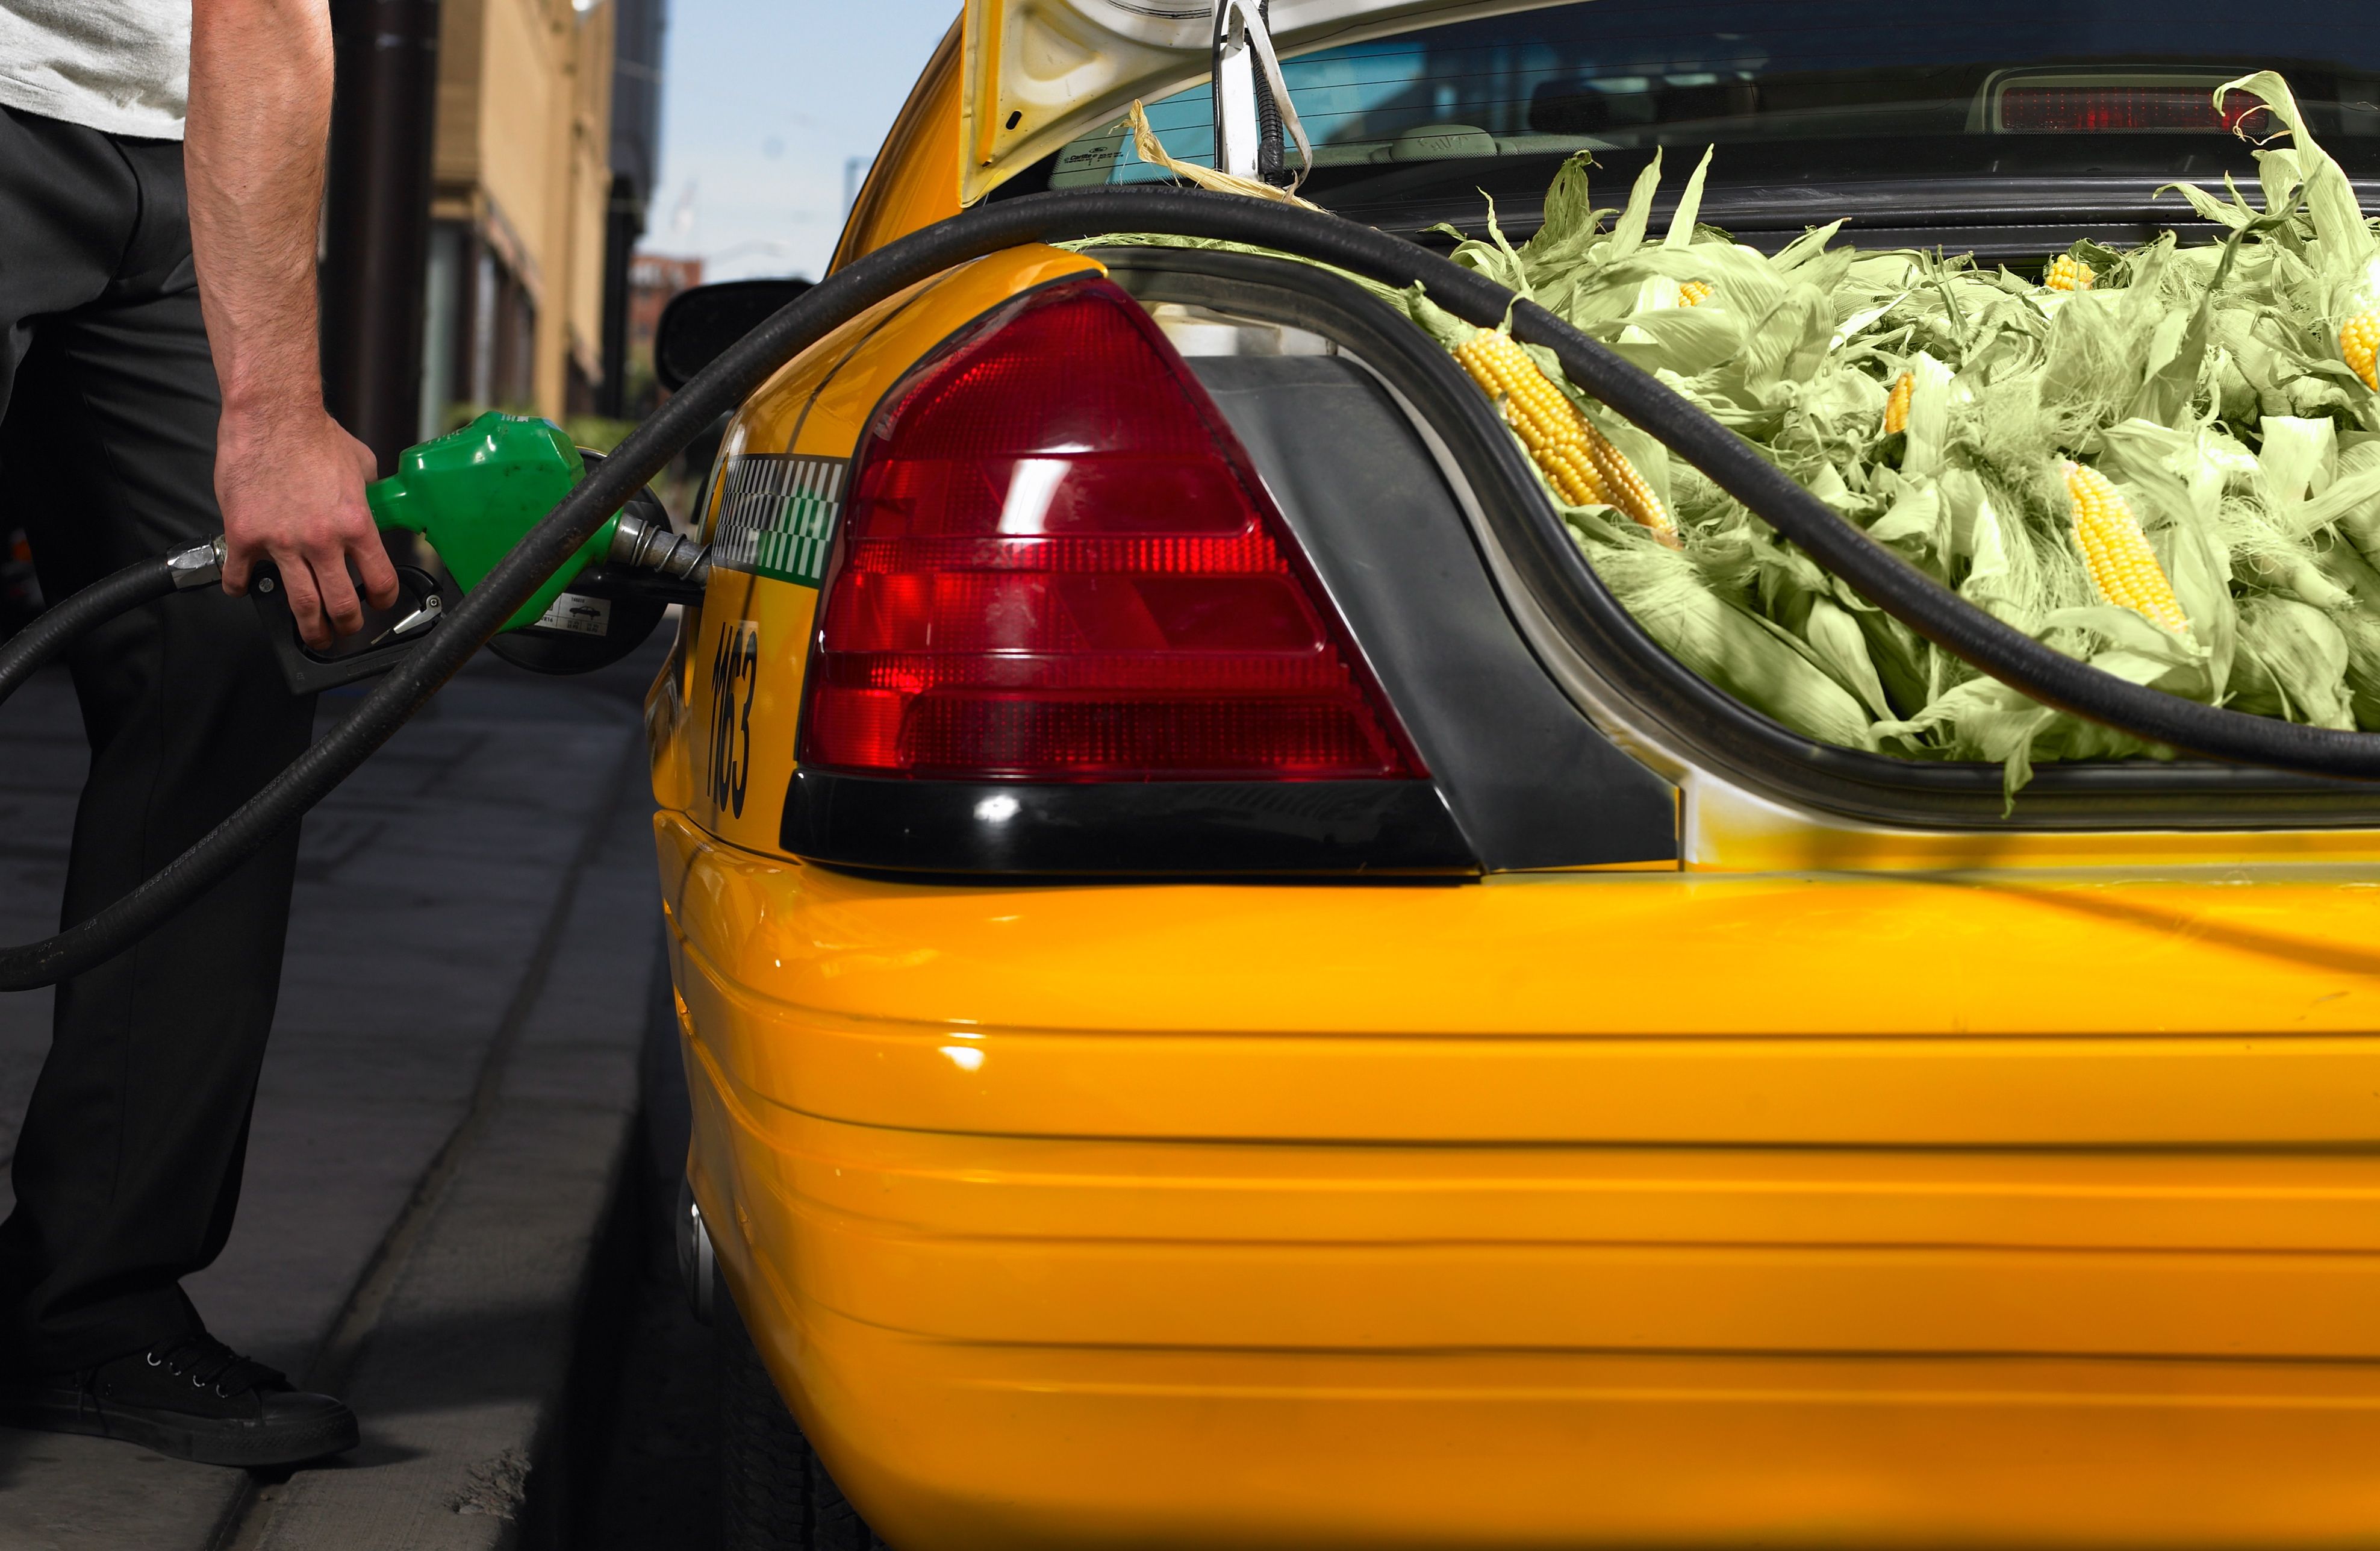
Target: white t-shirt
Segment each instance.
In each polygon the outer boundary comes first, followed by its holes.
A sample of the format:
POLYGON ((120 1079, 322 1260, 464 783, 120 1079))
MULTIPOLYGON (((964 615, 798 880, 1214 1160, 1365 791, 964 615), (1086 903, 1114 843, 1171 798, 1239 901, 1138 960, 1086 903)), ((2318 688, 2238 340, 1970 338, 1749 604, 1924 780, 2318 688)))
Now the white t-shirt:
POLYGON ((191 0, 0 0, 0 103, 31 114, 126 136, 179 140, 184 134, 190 45, 191 0))

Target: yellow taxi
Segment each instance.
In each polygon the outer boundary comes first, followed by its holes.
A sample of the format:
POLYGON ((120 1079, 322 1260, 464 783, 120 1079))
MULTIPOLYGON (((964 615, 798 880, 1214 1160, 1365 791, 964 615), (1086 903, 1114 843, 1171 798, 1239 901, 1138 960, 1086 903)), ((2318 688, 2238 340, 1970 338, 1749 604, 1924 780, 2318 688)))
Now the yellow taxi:
MULTIPOLYGON (((662 890, 694 1120, 683 1244, 722 1336, 728 1545, 1045 1547, 2374 1544, 2380 1528, 2380 812, 2363 788, 2187 761, 2045 766, 2011 812, 1998 766, 1916 763, 1810 743, 1669 660, 1580 567, 1532 543, 1545 497, 1495 416, 1439 347, 1335 274, 1271 256, 1123 238, 1069 250, 1028 246, 961 265, 851 321, 779 372, 733 419, 704 497, 712 573, 648 703, 662 890)), ((2013 262, 2168 227, 2154 189, 2242 163, 2227 136, 2157 117, 2160 85, 2282 57, 2350 174, 2380 174, 2380 21, 2366 6, 2079 0, 2035 10, 1815 0, 1272 0, 1271 6, 970 0, 894 125, 842 239, 841 263, 986 199, 1169 177, 1166 161, 1274 178, 1286 159, 1319 205, 1422 242, 1532 225, 1554 167, 1585 147, 1621 186, 1660 144, 1723 143, 1703 217, 1758 247, 1847 214, 1862 243, 1943 246, 2013 262), (1998 116, 2022 81, 2051 133, 1998 116), (1144 159, 1127 119, 1139 102, 1164 156, 1144 159), (1311 146, 1283 142, 1278 81, 1311 146)))

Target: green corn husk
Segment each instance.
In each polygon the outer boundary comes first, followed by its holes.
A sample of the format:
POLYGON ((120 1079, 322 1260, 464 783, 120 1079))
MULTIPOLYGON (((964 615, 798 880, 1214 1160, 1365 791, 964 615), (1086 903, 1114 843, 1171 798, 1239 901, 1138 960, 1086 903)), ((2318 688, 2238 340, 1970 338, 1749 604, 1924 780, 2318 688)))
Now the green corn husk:
MULTIPOLYGON (((2264 70, 2216 93, 2261 99, 2280 131, 2259 148, 2259 188, 2167 191, 2226 234, 2222 242, 2184 249, 2170 236, 2127 252, 2078 243, 2096 283, 2069 293, 1938 252, 1857 250, 1823 226, 1772 257, 1698 223, 1709 153, 1694 167, 1666 231, 1650 221, 1663 170, 1658 153, 1617 211, 1594 204, 1591 156, 1582 152, 1556 174, 1538 232, 1514 246, 1489 212, 1484 237, 1459 240, 1453 258, 1548 309, 1662 380, 1911 564, 2010 625, 2121 678, 2208 703, 2328 727, 2380 729, 2380 399, 2342 360, 2340 325, 2380 306, 2380 244, 2345 175, 2308 133, 2285 79, 2264 70), (2106 473, 2132 507, 2191 625, 2179 636, 2099 597, 2074 538, 2063 466, 2071 458, 2106 473), (1905 376, 1912 387, 1906 430, 1884 434, 1886 399, 1905 376)), ((1531 355, 1630 458, 1677 518, 1681 549, 1666 549, 1607 507, 1562 508, 1584 557, 1656 641, 1711 682, 1811 739, 1908 757, 1998 762, 2012 800, 2039 762, 2169 756, 2169 752, 2041 706, 1937 651, 1836 580, 1694 471, 1565 382, 1548 351, 1531 355)), ((1366 287, 1451 349, 1475 332, 1423 293, 1366 287)))
POLYGON ((2291 599, 2265 593, 2245 599, 2240 613, 2244 669, 2231 702, 2235 709, 2350 731, 2355 725, 2346 678, 2350 660, 2349 641, 2338 623, 2317 607, 2291 599))
POLYGON ((1780 723, 1818 741, 1872 750, 1877 742, 1869 714, 1801 641, 1774 623, 1718 593, 1687 558, 1629 529, 1624 519, 1608 520, 1590 509, 1572 508, 1572 531, 1597 574, 1660 645, 1704 678, 1780 723))

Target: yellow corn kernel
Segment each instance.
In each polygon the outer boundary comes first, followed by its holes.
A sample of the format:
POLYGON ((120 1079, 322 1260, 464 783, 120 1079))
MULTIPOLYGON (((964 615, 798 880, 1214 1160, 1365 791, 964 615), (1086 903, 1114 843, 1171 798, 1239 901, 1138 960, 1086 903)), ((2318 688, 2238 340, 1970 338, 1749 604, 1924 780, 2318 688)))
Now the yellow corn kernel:
POLYGON ((2071 503, 2074 531, 2095 588, 2106 603, 2131 609, 2179 636, 2192 635, 2188 618, 2127 500, 2101 472, 2069 460, 2063 470, 2071 503))
POLYGON ((1677 543, 1675 524, 1659 499, 1620 450, 1583 415, 1507 334, 1483 328, 1452 351, 1459 364, 1500 406, 1503 414, 1554 488, 1572 505, 1610 505, 1673 546, 1677 543))
POLYGON ((1900 434, 1907 429, 1915 386, 1914 372, 1904 372, 1892 388, 1885 410, 1883 431, 1886 435, 1900 434))
POLYGON ((2340 346, 2344 360, 2369 387, 2380 392, 2380 312, 2368 311, 2349 321, 2341 330, 2340 346))
POLYGON ((2093 289, 2096 278, 2095 272, 2091 265, 2067 253, 2057 257, 2048 267, 2044 283, 2046 289, 2068 293, 2093 289))
POLYGON ((1583 445, 1550 447, 1535 455, 1536 460, 1566 500, 1574 505, 1597 505, 1605 503, 1606 497, 1595 468, 1583 445))
POLYGON ((1694 307, 1711 299, 1715 294, 1715 287, 1706 282, 1692 281, 1682 284, 1680 291, 1680 305, 1685 307, 1694 307))
POLYGON ((1587 450, 1597 476, 1604 500, 1673 547, 1678 547, 1676 525, 1658 496, 1620 449, 1590 423, 1586 423, 1587 450))

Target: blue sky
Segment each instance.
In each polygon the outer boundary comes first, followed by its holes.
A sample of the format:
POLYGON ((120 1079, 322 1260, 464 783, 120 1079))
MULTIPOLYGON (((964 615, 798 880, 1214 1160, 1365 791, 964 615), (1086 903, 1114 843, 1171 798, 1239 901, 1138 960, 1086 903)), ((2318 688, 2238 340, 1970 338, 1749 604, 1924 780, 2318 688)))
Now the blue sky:
POLYGON ((650 251, 704 256, 709 278, 821 273, 840 230, 846 159, 871 157, 939 39, 958 13, 958 0, 672 0, 665 59, 662 174, 643 246, 650 251))

